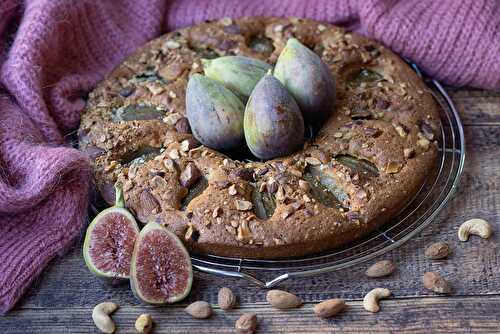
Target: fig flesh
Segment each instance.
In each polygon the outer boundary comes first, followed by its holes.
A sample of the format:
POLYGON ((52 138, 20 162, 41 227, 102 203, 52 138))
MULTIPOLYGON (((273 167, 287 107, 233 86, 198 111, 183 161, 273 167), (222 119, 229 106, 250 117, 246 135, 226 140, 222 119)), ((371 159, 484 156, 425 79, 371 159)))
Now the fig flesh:
POLYGON ((297 150, 302 146, 304 139, 304 123, 302 115, 296 102, 281 83, 272 74, 266 74, 259 82, 256 86, 250 97, 245 110, 244 121, 244 129, 246 142, 251 152, 257 157, 263 159, 270 159, 290 154, 297 150))
POLYGON ((150 222, 142 229, 135 245, 132 258, 130 278, 132 291, 137 298, 149 304, 160 304, 173 303, 181 300, 187 296, 190 291, 193 277, 190 256, 182 243, 176 235, 169 231, 163 226, 155 222, 150 222))
POLYGON ((316 123, 320 122, 328 117, 334 108, 335 96, 335 81, 329 68, 321 59, 318 55, 303 45, 296 38, 292 38, 287 41, 286 46, 281 53, 278 59, 275 67, 274 74, 279 81, 285 86, 297 102, 306 120, 311 123, 316 123))
POLYGON ((99 277, 117 281, 129 278, 130 272, 130 264, 135 242, 139 234, 139 229, 135 219, 125 206, 121 185, 117 184, 115 188, 116 199, 115 206, 105 209, 96 216, 87 229, 83 249, 83 253, 86 264, 90 271, 99 277))
POLYGON ((244 137, 243 130, 243 124, 244 106, 240 99, 231 91, 218 82, 205 76, 198 74, 193 74, 189 80, 186 92, 186 112, 192 132, 195 138, 203 144, 217 150, 229 150, 239 146, 242 142, 244 137))
POLYGON ((272 67, 268 64, 262 61, 242 56, 226 56, 210 60, 202 60, 204 71, 206 76, 215 80, 221 83, 235 93, 244 100, 247 100, 255 86, 258 82, 272 67))

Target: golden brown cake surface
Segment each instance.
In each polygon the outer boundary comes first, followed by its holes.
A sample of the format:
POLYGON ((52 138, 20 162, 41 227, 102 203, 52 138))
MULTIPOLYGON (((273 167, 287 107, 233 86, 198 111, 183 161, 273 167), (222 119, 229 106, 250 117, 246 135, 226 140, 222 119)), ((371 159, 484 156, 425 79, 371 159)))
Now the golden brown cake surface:
POLYGON ((90 93, 79 131, 80 149, 93 158, 96 184, 104 199, 111 203, 114 197, 113 185, 117 180, 123 184, 126 204, 141 222, 157 220, 178 234, 192 252, 251 258, 274 258, 299 256, 332 249, 361 237, 388 221, 413 197, 436 164, 439 119, 437 106, 426 86, 402 59, 376 42, 331 25, 310 20, 252 17, 214 21, 168 33, 150 42, 120 65, 90 93), (274 63, 289 37, 295 37, 320 55, 336 78, 336 110, 312 140, 306 142, 303 149, 290 156, 263 162, 238 160, 202 146, 192 137, 185 114, 185 88, 190 74, 202 71, 200 59, 229 55, 242 55, 274 63))

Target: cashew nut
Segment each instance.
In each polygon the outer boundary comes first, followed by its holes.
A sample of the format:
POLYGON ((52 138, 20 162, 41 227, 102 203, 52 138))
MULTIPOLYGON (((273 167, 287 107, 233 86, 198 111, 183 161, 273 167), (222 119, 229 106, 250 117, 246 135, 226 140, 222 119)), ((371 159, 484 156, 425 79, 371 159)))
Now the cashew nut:
POLYGON ((138 333, 145 334, 147 334, 151 332, 153 326, 153 322, 152 317, 148 314, 141 314, 137 319, 135 323, 135 327, 138 333))
POLYGON ((390 296, 391 294, 390 290, 386 288, 375 288, 366 294, 363 300, 363 306, 366 310, 374 313, 379 312, 380 308, 378 304, 379 299, 386 298, 390 296))
POLYGON ((477 235, 485 239, 489 238, 492 234, 492 230, 490 224, 485 220, 476 218, 468 220, 461 225, 458 231, 458 236, 460 241, 467 241, 470 234, 477 235))
POLYGON ((111 334, 115 331, 115 325, 113 321, 109 315, 116 311, 118 309, 118 305, 112 302, 104 302, 95 306, 92 313, 92 318, 96 326, 102 333, 106 333, 111 334))

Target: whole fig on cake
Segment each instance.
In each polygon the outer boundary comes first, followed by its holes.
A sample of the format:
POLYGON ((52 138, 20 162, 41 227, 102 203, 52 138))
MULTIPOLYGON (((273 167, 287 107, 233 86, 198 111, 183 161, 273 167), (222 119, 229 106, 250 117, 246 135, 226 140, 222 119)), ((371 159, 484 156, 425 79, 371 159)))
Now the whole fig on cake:
POLYGON ((130 281, 132 290, 135 296, 146 303, 153 304, 160 304, 173 303, 181 300, 187 296, 191 289, 193 276, 190 256, 179 238, 165 227, 155 222, 149 222, 141 231, 134 248, 131 265, 130 274, 130 281))
POLYGON ((217 150, 229 150, 238 147, 243 141, 244 137, 243 128, 244 106, 241 101, 235 94, 218 82, 205 76, 198 74, 193 74, 189 80, 186 92, 186 112, 192 132, 195 138, 203 144, 217 150))
POLYGON ((99 277, 118 281, 129 278, 130 272, 130 265, 135 242, 139 234, 139 229, 134 217, 125 207, 122 188, 118 183, 115 187, 116 200, 114 206, 104 210, 96 216, 87 229, 83 249, 83 253, 85 262, 90 271, 99 277))
POLYGON ((210 60, 202 59, 204 71, 206 76, 215 80, 221 83, 235 93, 245 101, 247 100, 255 86, 258 82, 272 67, 268 64, 262 61, 242 56, 226 56, 210 60))
POLYGON ((296 100, 306 120, 313 123, 317 123, 327 118, 334 109, 335 95, 335 82, 331 72, 327 66, 318 55, 303 45, 296 38, 292 38, 287 41, 286 46, 278 57, 274 72, 275 77, 283 84, 296 100))
POLYGON ((304 123, 302 115, 296 102, 281 83, 271 74, 266 74, 259 82, 256 86, 250 97, 245 110, 244 123, 245 138, 250 151, 257 157, 263 159, 271 159, 277 157, 288 155, 301 148, 304 140, 304 123))

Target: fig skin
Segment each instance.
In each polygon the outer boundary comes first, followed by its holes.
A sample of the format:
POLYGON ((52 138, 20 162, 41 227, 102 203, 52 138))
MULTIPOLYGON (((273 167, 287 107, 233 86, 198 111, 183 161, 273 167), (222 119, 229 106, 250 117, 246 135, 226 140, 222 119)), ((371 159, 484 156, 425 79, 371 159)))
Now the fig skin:
POLYGON ((326 119, 334 109, 335 99, 335 81, 333 76, 327 65, 324 63, 318 55, 303 45, 296 38, 292 38, 287 41, 286 46, 278 57, 274 72, 275 77, 285 86, 297 102, 301 110, 306 121, 316 124, 326 119))
POLYGON ((125 217, 135 232, 135 239, 137 239, 139 232, 139 227, 134 217, 125 207, 125 203, 121 184, 117 183, 115 186, 115 205, 100 212, 93 220, 87 229, 83 247, 83 253, 85 262, 90 271, 99 278, 110 280, 114 283, 118 281, 129 279, 129 275, 118 275, 115 273, 102 272, 94 266, 90 253, 91 236, 94 229, 106 215, 111 214, 109 213, 119 214, 125 217))
POLYGON ((202 59, 203 68, 206 76, 219 82, 232 91, 244 101, 248 99, 257 83, 272 67, 272 66, 262 61, 242 56, 224 56, 212 60, 202 59))
POLYGON ((263 159, 270 159, 288 155, 301 148, 304 140, 304 121, 297 103, 284 87, 274 76, 269 73, 264 76, 259 82, 252 93, 245 109, 244 126, 246 142, 251 152, 257 157, 263 159))
POLYGON ((191 261, 189 254, 183 244, 177 236, 162 225, 161 225, 153 221, 147 224, 141 231, 139 236, 135 244, 134 250, 131 263, 130 276, 130 282, 131 290, 138 299, 148 304, 157 305, 169 304, 177 302, 185 298, 189 293, 192 287, 193 275, 191 261), (185 289, 179 294, 171 296, 166 296, 165 298, 153 300, 146 298, 140 288, 139 283, 137 267, 137 263, 141 244, 144 237, 150 232, 155 231, 155 230, 160 231, 167 237, 174 241, 174 242, 185 258, 187 267, 183 268, 187 271, 188 275, 185 289))
POLYGON ((229 150, 238 147, 243 141, 244 137, 243 128, 244 106, 241 101, 235 94, 218 82, 205 76, 196 73, 191 76, 188 83, 186 91, 186 114, 193 134, 196 139, 206 146, 218 150, 229 150))

